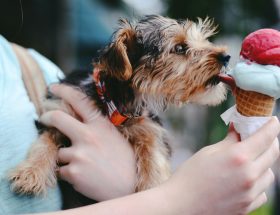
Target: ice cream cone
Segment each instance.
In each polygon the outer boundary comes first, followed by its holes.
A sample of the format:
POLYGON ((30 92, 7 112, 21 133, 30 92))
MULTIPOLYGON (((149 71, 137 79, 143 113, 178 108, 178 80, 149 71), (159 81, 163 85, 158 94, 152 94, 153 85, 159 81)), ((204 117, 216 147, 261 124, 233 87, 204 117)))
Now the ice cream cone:
POLYGON ((219 75, 220 80, 230 86, 235 97, 237 105, 224 112, 221 117, 227 124, 232 122, 236 130, 240 135, 241 140, 244 140, 253 134, 258 129, 267 122, 272 114, 277 99, 280 98, 280 31, 272 29, 260 29, 250 34, 243 40, 240 55, 240 60, 233 69, 224 74, 219 75))
POLYGON ((275 99, 272 97, 259 93, 251 91, 246 91, 237 87, 235 92, 236 100, 236 105, 237 111, 241 114, 245 116, 271 116, 272 114, 275 103, 275 99))

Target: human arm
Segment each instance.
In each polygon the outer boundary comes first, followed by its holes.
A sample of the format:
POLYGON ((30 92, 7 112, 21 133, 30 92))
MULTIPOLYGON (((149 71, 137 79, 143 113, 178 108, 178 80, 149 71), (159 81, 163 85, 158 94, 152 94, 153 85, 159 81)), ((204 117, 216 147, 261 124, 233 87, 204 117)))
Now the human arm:
MULTIPOLYGON (((273 180, 273 174, 270 168, 277 158, 279 154, 279 149, 278 142, 275 138, 279 132, 279 121, 273 118, 257 132, 252 136, 244 141, 240 142, 235 131, 231 129, 227 137, 222 141, 218 143, 204 148, 183 164, 167 182, 155 188, 125 197, 104 202, 89 206, 67 211, 52 213, 56 214, 112 214, 112 210, 116 214, 187 214, 227 214, 231 215, 240 214, 245 214, 263 204, 266 200, 265 190, 273 180)), ((62 112, 49 112, 43 116, 42 121, 48 125, 57 127, 68 136, 72 136, 74 131, 77 140, 85 138, 85 133, 79 134, 89 125, 80 122, 68 121, 62 112)), ((86 187, 91 183, 95 183, 95 181, 88 181, 80 182, 80 178, 90 179, 94 172, 83 169, 82 162, 86 165, 87 160, 80 161, 78 159, 70 161, 69 167, 76 164, 76 172, 60 172, 61 175, 73 185, 79 192, 79 186, 86 190, 86 194, 95 192, 92 186, 86 187), (79 177, 73 178, 74 174, 79 177)), ((106 132, 108 124, 100 125, 99 120, 105 120, 102 116, 96 116, 92 118, 92 123, 96 126, 92 133, 100 126, 106 133, 97 139, 101 145, 105 142, 104 137, 113 136, 113 140, 122 142, 121 137, 111 132, 106 132)), ((55 89, 55 94, 61 97, 74 106, 66 95, 70 92, 73 97, 73 91, 67 87, 67 93, 65 93, 65 86, 61 86, 55 89)), ((85 146, 81 142, 77 141, 76 146, 85 146)), ((93 139, 87 137, 88 145, 93 139)), ((90 156, 86 152, 85 157, 90 156)), ((102 188, 106 188, 99 184, 102 188)), ((75 152, 73 149, 73 156, 75 152)), ((86 135, 92 135, 88 133, 86 135)))

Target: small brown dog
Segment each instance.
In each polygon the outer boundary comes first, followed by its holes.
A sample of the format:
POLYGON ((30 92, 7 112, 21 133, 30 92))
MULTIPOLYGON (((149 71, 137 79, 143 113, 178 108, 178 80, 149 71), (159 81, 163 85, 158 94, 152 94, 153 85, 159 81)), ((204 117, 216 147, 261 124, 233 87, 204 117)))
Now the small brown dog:
MULTIPOLYGON (((211 105, 216 105, 225 99, 226 90, 223 84, 219 82, 217 76, 228 63, 230 56, 225 53, 225 47, 215 46, 206 39, 214 34, 216 29, 209 19, 204 20, 198 19, 197 23, 188 20, 184 21, 179 21, 152 14, 143 18, 133 25, 125 20, 120 20, 120 28, 115 34, 112 42, 102 51, 99 59, 94 65, 94 74, 75 73, 68 76, 62 83, 74 86, 85 92, 88 97, 94 101, 98 110, 109 117, 119 130, 129 141, 133 147, 136 156, 138 180, 134 191, 144 190, 159 184, 166 180, 170 175, 170 169, 169 160, 171 151, 169 146, 166 132, 161 125, 157 113, 172 104, 178 105, 190 102, 211 105)), ((9 175, 14 191, 27 194, 40 194, 45 192, 47 187, 56 183, 55 169, 57 165, 57 156, 58 148, 65 145, 67 138, 54 128, 44 128, 41 132, 39 137, 32 147, 26 160, 22 163, 9 175)), ((74 115, 70 108, 61 101, 54 98, 48 98, 47 110, 52 102, 56 107, 74 115)))

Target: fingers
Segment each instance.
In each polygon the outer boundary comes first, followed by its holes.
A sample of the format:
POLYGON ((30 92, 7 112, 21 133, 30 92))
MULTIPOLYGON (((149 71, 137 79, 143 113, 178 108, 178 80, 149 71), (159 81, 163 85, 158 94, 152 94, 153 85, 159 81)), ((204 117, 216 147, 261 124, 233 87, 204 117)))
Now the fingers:
POLYGON ((225 139, 225 140, 230 142, 231 143, 235 143, 239 141, 240 141, 240 136, 236 131, 234 127, 233 123, 230 123, 228 133, 225 139))
POLYGON ((266 151, 255 160, 253 164, 254 166, 260 174, 262 174, 273 165, 278 158, 279 156, 279 144, 278 139, 275 139, 273 143, 269 148, 267 151, 266 151))
POLYGON ((88 116, 88 111, 92 109, 93 103, 88 99, 86 95, 77 89, 75 89, 72 87, 66 85, 62 85, 54 84, 55 85, 51 85, 50 88, 51 92, 62 99, 67 103, 71 105, 75 111, 76 112, 79 114, 82 119, 86 119, 88 116))
POLYGON ((251 136, 242 142, 244 147, 245 147, 248 152, 248 156, 249 156, 253 159, 255 159, 270 147, 270 146, 279 133, 280 129, 280 125, 278 120, 276 117, 272 117, 270 120, 255 133, 251 136))
POLYGON ((267 197, 264 191, 263 193, 258 196, 250 205, 247 210, 247 213, 249 213, 255 210, 260 207, 267 202, 267 197))
POLYGON ((48 126, 57 128, 59 130, 65 135, 72 140, 72 143, 76 141, 85 131, 85 127, 84 124, 67 114, 61 111, 56 110, 58 111, 50 111, 43 114, 40 119, 41 120, 39 121, 48 126))
POLYGON ((240 136, 236 131, 234 127, 233 123, 230 123, 228 130, 227 136, 223 139, 225 140, 219 141, 221 142, 217 143, 223 147, 227 147, 226 148, 230 145, 235 144, 240 141, 240 136))
POLYGON ((265 190, 273 183, 275 176, 274 178, 274 174, 271 169, 269 169, 260 177, 259 177, 255 184, 254 184, 250 193, 253 195, 251 195, 254 200, 249 206, 247 209, 247 211, 248 213, 258 208, 263 205, 267 201, 267 197, 265 193, 265 190))
POLYGON ((266 190, 274 181, 275 177, 273 171, 269 168, 265 173, 260 176, 252 188, 252 190, 253 196, 257 197, 258 196, 266 190))
POLYGON ((71 184, 73 184, 73 177, 72 179, 71 172, 69 170, 69 165, 65 165, 67 166, 63 166, 59 168, 58 173, 59 178, 70 183, 71 184))
POLYGON ((73 188, 76 189, 75 186, 81 183, 79 182, 81 178, 81 172, 78 165, 66 165, 61 167, 60 167, 58 171, 58 175, 62 180, 66 181, 71 184, 72 184, 73 188))
POLYGON ((61 164, 66 164, 70 163, 70 160, 71 162, 73 156, 71 148, 60 148, 58 152, 58 162, 61 164))

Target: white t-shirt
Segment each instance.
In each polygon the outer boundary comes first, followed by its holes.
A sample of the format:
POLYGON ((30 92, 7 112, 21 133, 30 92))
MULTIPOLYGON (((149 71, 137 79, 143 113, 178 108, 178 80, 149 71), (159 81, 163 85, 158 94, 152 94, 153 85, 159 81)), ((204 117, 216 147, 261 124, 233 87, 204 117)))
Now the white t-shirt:
MULTIPOLYGON (((0 215, 30 213, 48 211, 53 211, 61 209, 62 202, 59 188, 57 187, 49 189, 47 195, 43 197, 19 196, 10 191, 10 184, 6 179, 8 171, 24 160, 29 149, 32 143, 37 137, 37 130, 34 124, 34 120, 37 116, 34 106, 30 101, 26 91, 22 80, 20 66, 15 54, 7 40, 0 35, 0 215)), ((34 50, 28 50, 40 67, 44 74, 47 84, 58 82, 58 79, 63 77, 63 73, 57 66, 34 50)))

